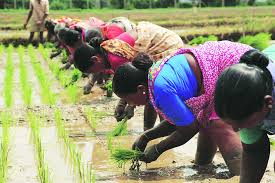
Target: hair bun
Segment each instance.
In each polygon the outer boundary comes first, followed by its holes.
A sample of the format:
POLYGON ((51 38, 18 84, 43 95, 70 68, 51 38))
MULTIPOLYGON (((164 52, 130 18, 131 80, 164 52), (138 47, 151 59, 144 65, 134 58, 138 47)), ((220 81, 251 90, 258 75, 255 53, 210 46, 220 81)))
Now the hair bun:
POLYGON ((254 49, 250 50, 244 53, 245 54, 241 57, 240 62, 241 63, 246 63, 246 64, 258 66, 259 68, 264 69, 268 66, 269 62, 269 61, 268 57, 263 54, 263 53, 258 50, 254 49))
POLYGON ((83 31, 81 27, 77 26, 73 28, 75 29, 74 30, 80 33, 82 33, 82 31, 83 31))
POLYGON ((146 73, 153 64, 153 61, 148 54, 144 53, 140 52, 142 53, 138 53, 135 57, 132 62, 132 65, 139 69, 145 71, 146 73))
POLYGON ((100 48, 100 45, 103 41, 104 40, 100 37, 94 37, 90 39, 89 44, 91 46, 95 48, 100 48))

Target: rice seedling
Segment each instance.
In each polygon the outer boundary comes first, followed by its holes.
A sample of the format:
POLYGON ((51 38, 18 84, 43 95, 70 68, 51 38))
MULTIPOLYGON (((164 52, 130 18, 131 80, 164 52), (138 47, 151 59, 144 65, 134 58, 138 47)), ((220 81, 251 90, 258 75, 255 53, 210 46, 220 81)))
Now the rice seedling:
POLYGON ((197 37, 188 42, 189 45, 197 45, 202 44, 208 41, 217 41, 218 39, 216 36, 212 35, 208 36, 209 37, 205 36, 207 37, 201 36, 197 37))
POLYGON ((119 168, 124 168, 126 163, 131 161, 132 163, 132 165, 130 169, 134 170, 135 169, 139 170, 140 164, 138 162, 139 158, 142 156, 142 152, 140 151, 127 149, 121 148, 115 148, 111 153, 111 160, 112 160, 117 164, 119 168))
POLYGON ((109 135, 113 137, 118 136, 120 136, 127 135, 128 131, 127 130, 127 120, 128 120, 126 116, 122 121, 118 122, 116 127, 114 129, 109 135))
POLYGON ((62 86, 66 88, 66 95, 68 96, 70 103, 74 103, 73 104, 77 103, 78 99, 78 87, 75 85, 74 84, 81 76, 81 72, 77 69, 76 68, 72 71, 71 72, 60 70, 61 65, 57 62, 52 61, 49 57, 49 55, 46 49, 40 43, 39 48, 38 48, 41 54, 48 64, 50 69, 55 75, 55 76, 59 81, 62 86))
POLYGON ((78 87, 75 85, 69 85, 66 89, 66 91, 71 103, 76 104, 79 98, 78 95, 78 87))
POLYGON ((12 93, 13 84, 12 79, 13 81, 14 66, 12 60, 13 46, 11 45, 9 45, 7 49, 7 55, 6 70, 4 84, 4 93, 5 103, 6 107, 11 107, 13 102, 12 93))
POLYGON ((127 134, 128 133, 127 128, 127 120, 128 120, 126 116, 122 121, 118 122, 117 126, 114 129, 114 130, 110 132, 107 136, 107 144, 108 148, 112 153, 113 147, 113 138, 117 136, 123 136, 127 134))
MULTIPOLYGON (((56 77, 60 82, 63 87, 66 87, 73 84, 81 77, 81 73, 78 69, 74 68, 71 72, 66 71, 62 71, 60 70, 61 64, 50 59, 47 51, 40 43, 39 48, 38 48, 41 54, 44 59, 48 64, 50 68, 50 70, 54 73, 56 77)), ((63 52, 63 57, 67 58, 67 54, 63 52)))
POLYGON ((1 56, 4 50, 4 47, 1 43, 0 45, 0 56, 1 56))
POLYGON ((60 62, 64 64, 68 62, 69 57, 67 51, 63 49, 62 52, 62 57, 60 61, 62 61, 60 62))
POLYGON ((85 108, 84 111, 85 117, 86 115, 87 120, 89 123, 91 127, 94 131, 96 130, 97 122, 97 118, 95 114, 95 111, 91 108, 85 108))
POLYGON ((52 105, 55 104, 56 101, 55 96, 51 91, 50 88, 50 82, 48 79, 48 78, 34 52, 35 51, 32 45, 29 45, 28 48, 30 58, 32 66, 33 66, 34 70, 35 73, 37 77, 40 84, 41 90, 42 100, 44 103, 52 105))
POLYGON ((41 138, 40 133, 40 124, 41 122, 39 118, 34 113, 30 112, 27 114, 28 121, 31 128, 31 135, 33 142, 34 143, 37 156, 38 172, 40 180, 43 183, 48 183, 52 182, 50 179, 49 170, 47 164, 45 160, 44 150, 42 146, 41 138))
POLYGON ((56 63, 58 62, 53 62, 50 58, 48 53, 46 49, 45 50, 42 44, 40 44, 38 48, 39 51, 43 58, 48 64, 51 71, 57 76, 59 75, 60 68, 60 64, 56 63))
POLYGON ((24 62, 24 54, 25 50, 23 46, 20 45, 17 50, 18 52, 19 58, 20 64, 19 62, 20 76, 20 82, 22 90, 23 100, 25 104, 25 105, 30 106, 32 102, 32 89, 29 83, 28 83, 26 66, 24 62))
POLYGON ((262 50, 268 47, 270 43, 271 38, 271 34, 265 33, 260 33, 254 36, 249 36, 251 35, 245 36, 243 36, 239 41, 239 42, 252 46, 252 47, 257 49, 262 50))
POLYGON ((80 152, 77 149, 75 145, 69 137, 69 135, 65 128, 62 118, 62 115, 60 110, 56 109, 54 115, 57 128, 57 132, 59 137, 60 138, 64 141, 64 145, 67 153, 69 153, 70 159, 73 166, 73 170, 78 174, 79 179, 81 183, 88 183, 95 182, 94 173, 90 164, 84 165, 82 162, 82 156, 80 152))
POLYGON ((10 138, 10 132, 9 128, 12 120, 11 119, 11 115, 8 113, 3 113, 5 112, 1 113, 2 131, 2 135, 0 151, 0 181, 1 183, 5 183, 7 180, 8 160, 9 142, 10 138))
POLYGON ((80 78, 82 74, 81 71, 77 70, 79 69, 74 68, 71 73, 71 82, 74 83, 80 78))
POLYGON ((107 88, 107 97, 112 97, 113 92, 112 87, 112 81, 108 81, 106 85, 105 86, 106 90, 107 88))

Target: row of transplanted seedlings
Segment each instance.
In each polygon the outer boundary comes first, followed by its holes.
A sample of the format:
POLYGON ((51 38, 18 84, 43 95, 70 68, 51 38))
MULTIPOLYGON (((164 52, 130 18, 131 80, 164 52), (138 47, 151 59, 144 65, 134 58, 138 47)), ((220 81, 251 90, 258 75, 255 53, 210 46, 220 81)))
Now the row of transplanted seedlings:
MULTIPOLYGON (((66 131, 64 123, 62 118, 62 114, 60 110, 59 109, 55 109, 54 116, 58 134, 58 137, 62 139, 64 143, 65 151, 69 156, 70 162, 72 163, 74 172, 77 174, 81 183, 88 183, 95 182, 95 177, 94 172, 90 164, 89 163, 85 164, 82 161, 82 154, 78 151, 76 146, 74 142, 70 139, 68 132, 66 131)), ((59 80, 62 86, 65 87, 72 81, 73 76, 78 77, 80 77, 80 73, 79 71, 75 69, 72 73, 69 74, 64 71, 60 71, 60 64, 56 62, 54 62, 49 59, 48 52, 41 44, 38 49, 43 58, 47 61, 48 64, 50 69, 56 76, 59 80)), ((77 90, 76 85, 72 84, 71 87, 66 87, 67 93, 71 98, 71 102, 74 103, 77 101, 77 90)), ((32 57, 31 53, 34 52, 34 48, 29 46, 29 51, 31 50, 30 56, 32 57)), ((55 100, 51 104, 55 105, 55 100)), ((32 58, 31 58, 31 60, 36 60, 32 58)), ((79 78, 75 79, 76 80, 79 78)))
MULTIPOLYGON (((56 109, 54 115, 58 133, 59 138, 63 139, 65 147, 65 151, 69 153, 69 156, 71 161, 73 165, 73 169, 78 175, 80 182, 84 183, 88 183, 95 182, 95 178, 94 173, 90 164, 84 165, 82 161, 82 154, 77 150, 76 146, 73 141, 69 138, 69 135, 65 128, 64 123, 62 119, 62 115, 60 110, 56 109)), ((66 73, 62 71, 62 73, 59 69, 59 64, 55 62, 51 62, 49 59, 47 50, 41 45, 40 44, 39 49, 39 50, 44 59, 47 61, 50 69, 57 77, 58 75, 58 79, 62 81, 61 84, 67 83, 71 80, 67 79, 73 77, 68 77, 66 73)), ((43 91, 43 89, 46 82, 47 85, 46 75, 42 72, 41 63, 36 59, 38 58, 34 55, 35 51, 33 47, 29 45, 28 49, 32 64, 41 86, 43 91), (38 70, 39 71, 43 73, 38 74, 38 70)), ((47 103, 53 105, 57 102, 54 100, 45 100, 47 101, 43 103, 47 103)), ((75 96, 70 98, 77 98, 76 92, 74 90, 73 92, 68 89, 66 89, 72 93, 75 96)), ((52 94, 50 94, 45 94, 45 96, 48 96, 52 94)), ((49 85, 46 86, 48 87, 47 91, 49 91, 49 85)), ((72 99, 71 101, 76 101, 76 99, 72 99)))
MULTIPOLYGON (((0 151, 0 182, 3 183, 7 182, 8 158, 9 147, 10 133, 10 127, 9 129, 12 120, 11 117, 10 113, 6 112, 1 112, 0 115, 1 125, 2 129, 2 133, 0 151)), ((13 79, 14 69, 12 61, 12 57, 13 47, 11 44, 7 49, 7 55, 5 72, 4 85, 4 92, 3 90, 5 105, 8 109, 9 108, 13 105, 12 98, 13 79)), ((5 49, 3 45, 0 45, 0 55, 1 57, 5 49)))
MULTIPOLYGON (((32 112, 27 112, 27 116, 26 116, 29 123, 29 125, 31 129, 31 136, 33 143, 35 147, 36 155, 37 168, 39 177, 41 183, 47 183, 51 182, 50 177, 49 171, 45 158, 44 150, 42 145, 40 131, 41 119, 32 112)), ((32 95, 32 89, 30 84, 28 81, 27 69, 24 60, 25 47, 19 46, 17 50, 19 58, 20 83, 22 91, 23 101, 26 106, 30 106, 32 103, 31 97, 32 95)), ((31 64, 35 64, 35 59, 33 59, 34 55, 31 56, 34 53, 29 53, 33 63, 31 64)), ((36 69, 36 72, 40 71, 38 67, 34 65, 34 69, 36 69)), ((29 50, 33 51, 30 47, 29 50)), ((46 92, 44 90, 44 96, 46 92)), ((48 102, 45 99, 44 102, 48 102)), ((39 79, 39 76, 37 75, 38 79, 39 79)), ((43 75, 42 77, 41 79, 43 79, 43 75)))
POLYGON ((24 60, 25 48, 23 46, 19 46, 17 50, 19 58, 20 82, 22 94, 23 99, 24 103, 26 106, 30 106, 32 102, 32 90, 31 85, 28 81, 27 68, 24 60))
POLYGON ((4 96, 5 106, 9 108, 10 107, 12 106, 13 102, 12 93, 13 95, 13 81, 14 69, 14 65, 12 60, 12 56, 13 52, 14 49, 12 45, 9 45, 7 49, 7 56, 5 72, 4 85, 4 92, 3 90, 4 96))
POLYGON ((37 54, 36 51, 32 45, 29 45, 28 48, 30 59, 32 65, 35 73, 40 84, 42 99, 43 103, 52 105, 55 104, 56 99, 55 96, 50 87, 51 86, 50 82, 51 83, 46 73, 41 64, 41 61, 37 58, 37 54))
MULTIPOLYGON (((11 117, 10 113, 6 112, 1 112, 0 116, 2 131, 1 143, 0 150, 0 182, 3 183, 7 182, 8 159, 9 146, 10 132, 11 117)), ((13 79, 14 69, 12 61, 12 57, 13 47, 11 44, 7 49, 6 71, 4 81, 4 92, 3 90, 5 105, 8 109, 9 108, 13 105, 12 98, 13 79)), ((0 49, 0 56, 2 56, 2 52, 3 53, 5 49, 1 44, 0 49)))
POLYGON ((87 163, 86 166, 82 161, 82 156, 80 152, 78 151, 76 146, 70 138, 68 133, 65 128, 63 119, 62 118, 62 114, 60 110, 58 109, 56 109, 54 114, 56 126, 57 126, 58 136, 60 138, 64 141, 65 151, 66 149, 66 154, 69 154, 70 160, 73 166, 73 169, 76 174, 78 174, 79 180, 82 183, 91 183, 95 182, 95 173, 92 168, 91 164, 87 163))
MULTIPOLYGON (((9 144, 10 134, 9 129, 11 121, 11 114, 2 112, 1 115, 1 119, 2 135, 1 139, 0 156, 0 181, 1 183, 5 183, 7 180, 8 159, 9 144)), ((11 96, 13 76, 14 70, 12 62, 12 55, 13 47, 9 46, 7 49, 6 71, 5 75, 4 84, 4 92, 3 90, 5 101, 5 106, 7 107, 11 107, 12 103, 12 94, 11 96)), ((5 48, 1 45, 0 48, 0 56, 2 56, 2 52, 3 54, 5 48)))
POLYGON ((10 113, 6 113, 2 112, 0 115, 0 117, 2 125, 2 134, 0 152, 0 182, 3 183, 7 182, 7 178, 8 162, 9 142, 10 138, 10 125, 12 121, 12 117, 11 117, 10 113))
POLYGON ((60 70, 61 66, 60 62, 54 61, 49 58, 49 53, 47 49, 42 45, 40 44, 38 49, 44 59, 48 64, 50 69, 54 74, 59 81, 62 86, 65 87, 66 95, 67 96, 68 96, 69 101, 74 104, 77 103, 79 97, 78 96, 79 91, 77 86, 75 83, 81 76, 81 72, 77 69, 75 68, 71 71, 69 72, 65 70, 60 70))
POLYGON ((31 128, 31 136, 33 143, 35 147, 37 158, 36 157, 37 162, 37 166, 39 178, 41 183, 48 183, 52 182, 50 178, 49 170, 47 164, 45 160, 45 152, 42 145, 41 136, 40 126, 41 124, 41 119, 32 112, 28 112, 27 115, 27 120, 28 118, 29 125, 31 128))

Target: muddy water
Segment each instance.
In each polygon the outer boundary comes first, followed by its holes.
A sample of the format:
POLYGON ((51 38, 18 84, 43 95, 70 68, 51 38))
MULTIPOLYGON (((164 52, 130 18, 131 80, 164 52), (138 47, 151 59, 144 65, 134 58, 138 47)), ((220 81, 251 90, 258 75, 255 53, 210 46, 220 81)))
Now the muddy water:
POLYGON ((62 144, 58 139, 56 133, 57 135, 56 128, 54 127, 49 127, 45 128, 41 128, 41 136, 43 147, 45 151, 45 158, 49 168, 50 176, 52 181, 57 183, 59 182, 74 183, 76 179, 73 175, 72 167, 68 164, 71 164, 64 158, 65 156, 64 148, 63 148, 62 144))
POLYGON ((14 67, 13 84, 13 104, 17 106, 22 106, 24 104, 22 95, 22 91, 20 85, 20 74, 19 61, 17 51, 15 48, 12 55, 12 58, 14 67))
MULTIPOLYGON (((81 135, 77 136, 72 135, 87 162, 91 162, 96 172, 96 182, 117 182, 122 183, 127 182, 155 182, 157 181, 162 183, 171 182, 199 182, 208 183, 217 182, 238 183, 240 177, 231 177, 220 153, 217 151, 213 164, 205 166, 196 166, 193 162, 196 150, 196 146, 197 136, 184 145, 166 152, 160 156, 158 160, 152 163, 146 165, 142 164, 140 173, 130 172, 129 169, 130 164, 126 165, 125 169, 118 168, 109 158, 110 154, 107 148, 106 134, 111 131, 116 124, 114 117, 107 117, 99 121, 95 133, 96 138, 85 134, 87 134, 87 127, 81 119, 77 120, 77 124, 70 123, 67 127, 70 131, 71 134, 79 134, 79 129, 83 128, 86 132, 81 135), (78 126, 75 133, 72 126, 78 126)), ((115 138, 114 143, 116 146, 130 148, 134 141, 142 131, 142 118, 143 108, 137 108, 135 117, 128 121, 128 125, 129 135, 115 138)), ((111 101, 103 97, 101 101, 103 104, 99 103, 95 104, 91 101, 90 105, 100 110, 112 112, 118 99, 116 97, 111 101)), ((273 163, 275 159, 275 152, 273 149, 267 169, 262 182, 266 183, 275 181, 275 176, 273 170, 273 163)), ((159 140, 149 143, 151 144, 155 143, 159 140)))
MULTIPOLYGON (((128 171, 130 164, 126 164, 125 170, 117 168, 117 167, 109 158, 110 155, 106 147, 106 141, 105 137, 102 144, 97 138, 92 138, 88 141, 81 140, 78 144, 79 148, 87 158, 86 161, 91 161, 93 166, 96 171, 97 178, 97 182, 135 182, 152 181, 157 180, 160 182, 166 182, 170 180, 182 182, 183 179, 187 179, 194 180, 202 178, 200 177, 217 178, 225 178, 229 177, 229 173, 224 164, 216 165, 217 164, 204 167, 200 167, 192 165, 192 161, 194 157, 196 146, 196 138, 195 138, 183 146, 166 152, 159 157, 158 161, 156 161, 147 165, 147 167, 144 163, 141 167, 141 172, 132 172, 128 171)), ((138 135, 128 135, 130 136, 119 137, 115 138, 114 142, 115 146, 131 148, 131 146, 137 136, 138 135)), ((215 162, 223 162, 221 156, 219 155, 215 157, 215 162)), ((151 144, 156 143, 154 140, 151 144)), ((134 129, 131 131, 139 131, 134 129)))
POLYGON ((30 136, 30 129, 25 127, 11 127, 10 130, 11 137, 10 140, 10 150, 8 156, 9 161, 8 176, 8 182, 11 183, 38 183, 39 181, 37 171, 35 156, 35 150, 29 138, 30 136))
MULTIPOLYGON (((146 165, 142 164, 140 173, 130 172, 129 169, 130 164, 127 164, 124 170, 117 167, 109 158, 110 154, 107 148, 106 134, 112 130, 116 123, 114 117, 106 117, 98 122, 96 130, 94 132, 87 123, 79 110, 88 107, 96 108, 96 110, 112 113, 114 107, 118 99, 114 97, 111 101, 103 96, 101 102, 87 106, 58 106, 61 108, 66 128, 79 149, 82 153, 83 157, 83 164, 91 163, 96 173, 96 182, 114 182, 118 183, 139 182, 159 182, 163 183, 170 182, 201 182, 208 183, 213 182, 238 183, 238 177, 231 178, 220 154, 216 155, 213 164, 206 166, 197 166, 193 164, 194 157, 196 149, 196 136, 186 144, 182 146, 166 152, 160 156, 158 160, 152 163, 146 165)), ((70 166, 66 163, 60 143, 56 137, 54 128, 53 115, 54 108, 44 109, 49 117, 46 127, 42 128, 42 135, 43 145, 46 151, 45 154, 48 165, 51 172, 52 179, 58 182, 77 182, 70 171, 70 166)), ((10 158, 11 169, 9 175, 10 179, 9 182, 17 182, 21 180, 32 183, 36 176, 36 164, 33 158, 35 156, 33 147, 29 144, 27 132, 21 133, 22 129, 27 129, 22 127, 20 130, 12 130, 16 135, 17 140, 13 142, 16 146, 13 153, 16 153, 18 158, 10 158), (15 172, 18 163, 22 170, 23 169, 21 173, 19 167, 15 172), (22 143, 20 139, 22 139, 26 142, 22 143)), ((137 107, 135 117, 128 121, 129 136, 117 137, 114 140, 114 145, 119 147, 130 148, 133 142, 142 131, 142 118, 143 108, 137 107)), ((275 178, 273 171, 273 162, 275 159, 275 153, 273 149, 268 167, 262 182, 274 182, 275 178)), ((43 106, 34 110, 39 114, 43 113, 43 106)), ((152 145, 159 140, 151 142, 152 145)), ((15 110, 20 112, 20 109, 15 110)))

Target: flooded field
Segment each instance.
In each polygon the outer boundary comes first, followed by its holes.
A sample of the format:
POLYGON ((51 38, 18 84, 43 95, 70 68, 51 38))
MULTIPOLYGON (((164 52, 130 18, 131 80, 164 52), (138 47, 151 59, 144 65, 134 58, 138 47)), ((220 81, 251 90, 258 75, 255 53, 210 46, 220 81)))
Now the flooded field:
MULTIPOLYGON (((114 128, 117 123, 113 115, 115 106, 118 101, 118 97, 107 98, 105 92, 96 86, 90 95, 82 95, 82 87, 88 78, 82 78, 75 84, 77 97, 72 95, 57 79, 49 63, 43 56, 41 50, 24 48, 23 66, 20 64, 19 51, 15 48, 3 48, 0 54, 0 88, 2 94, 0 98, 1 115, 7 114, 9 119, 1 117, 1 125, 0 136, 2 140, 8 135, 7 182, 14 183, 38 183, 45 175, 41 175, 40 171, 48 172, 48 176, 51 182, 65 183, 78 182, 127 183, 143 182, 178 183, 182 182, 225 183, 234 183, 239 181, 239 177, 231 177, 220 153, 215 156, 213 164, 205 166, 198 166, 193 163, 196 150, 197 136, 182 146, 166 152, 155 162, 148 164, 143 163, 139 171, 129 171, 130 163, 123 168, 119 168, 110 158, 107 136, 114 128), (87 118, 86 109, 91 109, 96 122, 92 125, 87 118), (79 167, 86 168, 96 176, 92 179, 85 179, 80 176, 87 176, 87 171, 78 170, 79 167), (25 80, 30 84, 25 87, 22 83, 22 67, 26 70, 25 80), (28 105, 25 99, 28 92, 32 96, 28 105), (8 128, 4 127, 5 121, 10 121, 8 128), (45 96, 53 97, 55 100, 46 100, 45 96), (13 68, 9 70, 8 63, 12 63, 13 68), (6 91, 11 91, 11 95, 7 95, 6 91), (75 162, 74 156, 79 157, 75 162), (7 133, 2 129, 9 129, 7 133)), ((138 107, 133 118, 128 121, 128 135, 115 137, 113 141, 114 145, 130 149, 135 139, 142 133, 143 125, 143 107, 138 107)), ((275 150, 272 149, 268 165, 262 183, 275 182, 275 175, 273 169, 273 163, 275 159, 275 150)), ((58 62, 58 60, 51 61, 58 62)))

